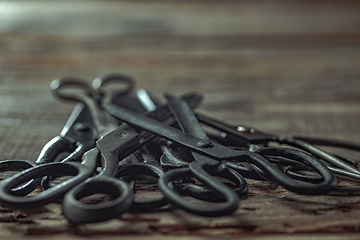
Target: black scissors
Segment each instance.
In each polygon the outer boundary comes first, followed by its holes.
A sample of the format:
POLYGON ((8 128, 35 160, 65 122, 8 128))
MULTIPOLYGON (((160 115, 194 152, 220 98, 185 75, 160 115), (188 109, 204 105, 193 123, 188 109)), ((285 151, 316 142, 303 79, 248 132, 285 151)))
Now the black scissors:
MULTIPOLYGON (((130 93, 134 91, 135 87, 134 80, 129 76, 115 73, 97 77, 93 82, 91 87, 88 83, 81 79, 71 78, 62 78, 54 80, 49 86, 54 96, 58 98, 73 101, 79 101, 69 119, 60 134, 49 142, 47 147, 42 150, 39 157, 36 161, 36 164, 41 164, 51 162, 63 151, 67 151, 71 153, 62 161, 66 162, 80 159, 85 152, 95 146, 95 141, 99 136, 103 134, 104 128, 99 122, 99 120, 93 121, 98 118, 99 109, 95 103, 105 97, 109 101, 118 105, 132 107, 132 109, 138 111, 138 105, 133 100, 130 105, 123 102, 128 101, 130 93), (68 86, 78 88, 87 96, 92 97, 88 99, 80 94, 77 96, 61 91, 68 86), (114 86, 116 90, 108 90, 113 88, 114 86), (92 104, 90 99, 94 99, 92 104), (82 99, 77 99, 81 96, 82 99), (116 86, 112 85, 113 82, 116 86)), ((100 119, 100 121, 108 122, 115 126, 117 124, 107 116, 104 116, 105 119, 100 119)))
MULTIPOLYGON (((125 176, 138 174, 149 175, 157 178, 163 174, 163 170, 155 164, 155 160, 151 154, 147 152, 145 146, 140 146, 149 141, 155 136, 143 132, 142 134, 125 125, 119 128, 124 128, 114 133, 110 133, 97 142, 97 148, 103 154, 102 159, 105 163, 103 171, 92 180, 88 180, 75 188, 67 194, 64 203, 64 214, 71 222, 94 222, 107 220, 117 216, 129 208, 130 202, 135 210, 146 210, 161 207, 169 202, 163 197, 159 199, 142 200, 134 197, 129 193, 128 189, 124 186, 122 191, 127 193, 120 194, 120 190, 114 191, 112 185, 118 181, 118 185, 124 185, 124 182, 120 183, 117 179, 125 176), (130 135, 136 136, 137 132, 144 140, 141 145, 135 146, 130 152, 134 152, 138 148, 142 149, 136 151, 136 155, 142 160, 142 163, 129 163, 121 165, 113 178, 108 178, 107 175, 113 175, 113 173, 106 173, 110 167, 105 164, 112 164, 118 159, 125 156, 118 155, 119 149, 123 150, 124 146, 122 143, 126 144, 126 142, 131 141, 130 135), (78 201, 79 198, 96 193, 107 193, 116 200, 106 203, 107 206, 101 206, 97 208, 93 205, 89 206, 78 201), (124 134, 125 130, 132 134, 120 139, 122 142, 119 142, 118 137, 124 134), (126 196, 130 198, 126 201, 118 196, 122 195, 126 196), (98 186, 100 181, 102 185, 101 189, 97 187, 92 188, 93 185, 98 186), (133 198, 132 203, 129 199, 133 198), (99 213, 102 217, 99 218, 99 213)), ((137 112, 145 112, 156 110, 148 115, 151 117, 163 121, 170 117, 171 115, 166 106, 156 109, 157 103, 153 101, 144 88, 137 91, 137 98, 141 103, 137 112)), ((190 94, 183 96, 189 103, 192 107, 196 107, 201 101, 201 96, 197 94, 190 94)), ((133 99, 128 102, 119 102, 118 105, 123 105, 134 104, 133 99)), ((113 165, 110 169, 117 169, 113 165)))
MULTIPOLYGON (((286 166, 284 170, 287 175, 293 178, 314 183, 322 181, 322 177, 315 172, 314 172, 305 165, 297 162, 293 162, 293 161, 289 159, 284 158, 282 159, 277 159, 277 161, 284 166, 286 166)), ((360 175, 340 168, 329 165, 326 166, 339 178, 345 179, 353 182, 360 183, 360 175)), ((360 195, 360 186, 336 186, 327 194, 332 195, 346 195, 344 196, 360 195)), ((337 156, 338 158, 342 159, 355 167, 359 167, 357 163, 350 159, 337 156)))
MULTIPOLYGON (((178 146, 172 142, 165 140, 161 140, 159 144, 162 150, 162 154, 159 161, 162 168, 169 170, 173 169, 184 168, 188 168, 192 161, 194 161, 193 153, 187 149, 178 146), (174 147, 171 145, 176 145, 174 147)), ((202 186, 196 185, 194 179, 187 177, 176 183, 174 186, 178 192, 182 195, 189 196, 202 200, 213 202, 220 202, 225 200, 222 197, 214 194, 211 189, 202 186)), ((222 171, 216 171, 212 172, 213 177, 214 176, 223 178, 227 183, 232 185, 232 190, 240 197, 247 196, 248 190, 247 182, 239 172, 242 172, 237 169, 236 172, 231 169, 227 168, 228 163, 224 161, 222 166, 217 167, 222 171)), ((243 168, 240 169, 244 170, 243 168)))
MULTIPOLYGON (((51 87, 53 94, 60 98, 80 101, 73 112, 60 135, 47 143, 41 152, 36 162, 38 166, 33 167, 0 182, 1 190, 0 202, 4 205, 11 207, 16 207, 20 208, 41 206, 60 197, 71 188, 91 175, 96 162, 80 161, 83 154, 87 151, 95 146, 95 140, 118 126, 118 121, 102 111, 99 106, 99 101, 105 97, 109 100, 127 94, 134 89, 134 84, 132 79, 125 75, 119 74, 111 74, 94 79, 92 88, 84 81, 80 79, 68 78, 57 79, 52 82, 51 87), (21 197, 32 191, 37 185, 33 184, 30 188, 27 183, 20 193, 14 195, 11 189, 26 181, 54 175, 76 175, 76 176, 55 187, 31 197, 21 197), (104 86, 111 82, 125 83, 125 90, 119 91, 110 90, 106 93, 104 86), (62 163, 52 163, 60 153, 65 151, 71 152, 69 156, 62 160, 62 163), (80 92, 71 93, 62 90, 70 86, 75 86, 79 88, 80 92)), ((47 187, 55 185, 48 181, 47 187)), ((15 161, 10 164, 15 166, 19 164, 15 161)))
MULTIPOLYGON (((199 121, 207 125, 220 130, 223 137, 229 139, 229 142, 235 143, 250 148, 257 144, 260 144, 266 146, 271 142, 276 142, 280 144, 284 144, 298 148, 311 154, 314 156, 327 162, 338 169, 342 169, 354 174, 360 175, 360 171, 353 163, 345 158, 331 154, 315 146, 315 145, 326 146, 360 151, 360 144, 354 142, 331 139, 320 138, 300 136, 296 136, 284 137, 273 134, 265 133, 254 128, 241 125, 236 126, 232 126, 218 120, 215 120, 201 114, 196 114, 199 121)), ((259 153, 263 150, 259 149, 259 153)), ((256 146, 254 150, 256 152, 256 146)))
MULTIPOLYGON (((101 158, 103 168, 101 172, 93 177, 88 179, 70 190, 64 197, 63 206, 64 215, 72 222, 79 223, 87 223, 104 221, 118 216, 125 211, 130 208, 133 203, 133 193, 126 182, 115 177, 119 166, 118 162, 143 146, 151 139, 155 136, 146 132, 139 133, 127 124, 123 124, 104 136, 96 142, 97 148, 90 151, 101 158), (110 195, 112 199, 107 202, 96 204, 86 204, 80 201, 81 198, 92 195, 97 193, 104 193, 110 195)), ((125 165, 122 169, 128 169, 128 174, 137 173, 144 174, 158 176, 159 174, 158 169, 149 164, 143 164, 141 168, 136 168, 130 169, 131 167, 125 165)), ((147 114, 150 119, 154 118, 160 121, 164 121, 172 116, 166 105, 164 105, 147 114)), ((201 98, 197 95, 190 95, 183 97, 195 107, 199 102, 201 98)), ((175 120, 171 120, 166 124, 171 124, 175 120)), ((86 160, 86 156, 83 158, 86 160)))
MULTIPOLYGON (((158 179, 166 172, 169 166, 172 169, 186 166, 188 168, 189 163, 184 161, 177 156, 164 141, 155 139, 150 142, 135 153, 140 162, 141 163, 131 163, 120 166, 118 172, 115 177, 122 177, 131 174, 142 174, 151 176, 158 179), (172 162, 168 162, 164 168, 160 160, 165 158, 170 158, 172 162)), ((193 179, 187 177, 176 183, 172 184, 181 195, 190 196, 202 200, 213 202, 219 202, 224 201, 224 199, 216 195, 209 189, 205 186, 198 186, 193 179)), ((223 170, 212 173, 213 175, 227 180, 228 183, 232 183, 236 187, 232 190, 239 196, 246 196, 248 191, 247 183, 241 175, 234 171, 223 166, 223 170)), ((155 198, 141 199, 134 198, 132 209, 134 211, 144 211, 153 210, 163 206, 169 203, 168 199, 164 196, 155 198)))
MULTIPOLYGON (((61 160, 65 162, 81 160, 81 157, 85 152, 94 147, 96 138, 96 134, 93 130, 95 127, 88 109, 87 109, 83 103, 78 103, 74 109, 62 130, 59 136, 55 137, 45 144, 35 162, 26 160, 4 160, 0 162, 0 171, 21 171, 41 164, 53 162, 57 160, 61 160), (66 152, 71 153, 62 159, 61 158, 61 154, 66 152)), ((11 190, 11 194, 19 196, 25 196, 34 190, 40 182, 41 178, 32 179, 25 184, 11 190)))
MULTIPOLYGON (((330 170, 322 163, 310 155, 293 149, 267 148, 261 153, 267 155, 275 155, 291 157, 311 167, 323 177, 323 181, 316 184, 294 180, 272 165, 268 160, 258 153, 246 151, 235 150, 224 146, 206 139, 200 138, 165 125, 129 110, 110 104, 105 103, 103 106, 110 114, 134 126, 139 127, 145 130, 191 149, 193 151, 216 160, 235 160, 239 162, 249 162, 255 165, 263 172, 267 179, 277 183, 291 191, 303 194, 324 194, 331 190, 337 183, 336 178, 330 170)), ((185 169, 183 171, 169 171, 162 176, 159 180, 159 186, 164 195, 174 204, 188 211, 198 215, 209 216, 213 216, 224 215, 221 211, 225 211, 224 208, 229 213, 236 210, 237 203, 234 195, 224 196, 227 201, 227 205, 223 206, 219 209, 215 209, 204 206, 195 205, 183 200, 176 191, 169 187, 168 183, 183 177, 186 172, 199 176, 204 172, 203 168, 206 168, 206 163, 203 165, 195 162, 196 169, 185 169)), ((195 117, 191 117, 193 123, 197 121, 195 117)), ((189 115, 190 111, 186 111, 186 119, 189 115)), ((208 181, 208 177, 204 175, 204 181, 208 181)), ((211 164, 218 165, 214 160, 211 164)), ((187 104, 182 103, 184 108, 187 104)))
MULTIPOLYGON (((1 161, 0 162, 0 172, 13 171, 22 171, 26 169, 31 168, 35 166, 35 164, 33 161, 25 160, 3 160, 1 161)), ((18 196, 22 196, 26 195, 36 189, 41 179, 39 178, 37 179, 32 179, 26 183, 22 184, 21 186, 15 187, 14 188, 10 190, 12 194, 18 196)))
MULTIPOLYGON (((140 161, 140 163, 132 163, 121 166, 118 171, 116 177, 119 177, 130 174, 143 174, 158 178, 165 173, 168 168, 175 168, 189 166, 188 162, 183 161, 175 152, 180 152, 171 148, 171 142, 162 139, 158 137, 136 152, 136 156, 140 161)), ((198 199, 217 202, 225 200, 213 194, 210 189, 198 185, 191 179, 184 179, 180 182, 174 184, 176 191, 184 195, 190 196, 198 199)), ((235 187, 234 191, 240 196, 246 196, 248 190, 246 181, 241 175, 231 170, 225 169, 222 171, 218 171, 214 173, 219 177, 221 177, 235 184, 235 187)), ((169 201, 163 196, 156 199, 140 199, 134 198, 132 209, 136 211, 141 210, 151 210, 166 205, 169 201)), ((137 96, 148 111, 155 110, 157 103, 153 101, 145 90, 141 89, 137 91, 137 96)), ((186 155, 181 157, 187 159, 186 155)), ((180 149, 181 152, 187 149, 180 149)))

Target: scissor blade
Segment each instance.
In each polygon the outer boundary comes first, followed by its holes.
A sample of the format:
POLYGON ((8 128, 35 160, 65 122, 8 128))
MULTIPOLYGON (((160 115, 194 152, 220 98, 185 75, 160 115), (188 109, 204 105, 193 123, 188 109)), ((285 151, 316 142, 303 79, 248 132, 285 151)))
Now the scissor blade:
MULTIPOLYGON (((173 114, 183 131, 190 134, 203 140, 201 144, 204 148, 206 145, 212 146, 213 144, 209 139, 200 124, 193 111, 183 99, 174 96, 166 95, 166 100, 167 98, 169 108, 173 114)), ((219 163, 213 159, 205 157, 203 155, 193 152, 192 154, 195 160, 198 161, 206 162, 206 164, 214 164, 215 167, 219 163)))
MULTIPOLYGON (((161 122, 167 119, 168 118, 172 115, 170 110, 169 110, 168 106, 164 105, 155 109, 154 111, 149 112, 146 114, 145 115, 150 118, 154 119, 161 122)), ((200 104, 202 100, 202 96, 200 94, 196 93, 189 93, 187 94, 182 96, 182 97, 187 103, 191 108, 195 108, 200 104)))
POLYGON ((296 136, 296 134, 293 138, 307 142, 311 144, 323 146, 327 146, 334 147, 343 148, 358 151, 360 151, 360 144, 355 142, 341 140, 337 139, 319 138, 314 137, 296 136))
POLYGON ((146 116, 134 112, 125 108, 110 104, 104 104, 103 106, 109 114, 126 122, 133 126, 135 126, 143 129, 154 134, 178 143, 195 151, 214 158, 217 159, 226 159, 240 156, 239 155, 239 151, 233 150, 231 149, 216 143, 211 143, 211 146, 206 144, 203 139, 196 137, 175 128, 166 125, 149 117, 157 110, 150 112, 148 116, 146 116))
POLYGON ((74 109, 62 130, 60 134, 61 137, 67 137, 75 141, 81 140, 82 139, 78 139, 77 140, 78 136, 77 132, 82 129, 86 128, 90 130, 95 128, 89 111, 85 106, 83 103, 78 103, 74 109))
POLYGON ((195 116, 192 110, 184 100, 180 98, 173 96, 169 95, 165 95, 166 99, 168 103, 168 106, 171 111, 173 115, 176 119, 178 124, 179 124, 183 131, 188 133, 194 136, 198 137, 202 139, 207 140, 208 138, 205 132, 201 126, 199 122, 195 116))
POLYGON ((137 98, 145 109, 149 112, 155 110, 158 104, 153 100, 145 89, 139 89, 136 93, 137 98))
MULTIPOLYGON (((101 138, 96 142, 98 148, 103 155, 103 159, 113 159, 115 155, 117 160, 121 156, 122 159, 128 154, 132 152, 142 145, 137 144, 139 136, 138 131, 134 130, 131 124, 123 124, 101 138)), ((171 113, 167 106, 165 105, 155 109, 155 110, 146 114, 150 119, 156 119, 153 121, 164 121, 171 117, 171 113)), ((198 105, 202 99, 200 95, 196 94, 193 94, 186 96, 187 101, 193 106, 198 105)), ((107 103, 103 102, 103 106, 105 110, 114 109, 127 109, 120 106, 107 103)), ((148 140, 152 137, 148 136, 144 138, 148 140)), ((117 115, 112 115, 115 117, 117 115)), ((108 111, 108 113, 112 113, 108 111)))

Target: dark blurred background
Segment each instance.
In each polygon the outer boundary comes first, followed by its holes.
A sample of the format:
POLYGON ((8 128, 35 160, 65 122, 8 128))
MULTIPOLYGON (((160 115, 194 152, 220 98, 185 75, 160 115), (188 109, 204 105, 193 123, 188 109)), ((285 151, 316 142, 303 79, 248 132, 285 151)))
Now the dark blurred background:
MULTIPOLYGON (((3 158, 29 158, 29 150, 19 146, 30 143, 43 144, 43 134, 55 135, 61 128, 59 122, 66 119, 73 106, 57 103, 48 90, 49 82, 58 77, 73 76, 91 80, 99 75, 114 72, 129 74, 137 80, 139 86, 160 97, 164 91, 178 94, 194 90, 204 93, 205 100, 200 109, 227 121, 251 125, 259 128, 286 134, 295 133, 328 136, 359 140, 360 96, 360 2, 354 1, 196 1, 0 1, 0 107, 2 143, 0 149, 3 158), (9 146, 13 136, 17 136, 16 141, 9 146), (30 126, 32 136, 25 130, 30 126), (22 128, 12 128, 13 124, 22 128)), ((30 157, 36 157, 35 153, 30 152, 30 157)))

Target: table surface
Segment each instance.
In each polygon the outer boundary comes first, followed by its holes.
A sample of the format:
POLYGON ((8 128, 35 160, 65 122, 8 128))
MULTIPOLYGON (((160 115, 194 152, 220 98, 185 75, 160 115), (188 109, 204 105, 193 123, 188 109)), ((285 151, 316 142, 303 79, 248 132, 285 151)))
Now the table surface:
MULTIPOLYGON (((49 84, 55 78, 69 76, 79 77, 90 81, 100 75, 114 72, 127 74, 136 78, 138 88, 143 88, 163 101, 163 93, 182 94, 194 90, 203 94, 204 100, 198 111, 233 124, 242 124, 282 135, 306 135, 360 141, 360 3, 355 1, 195 1, 17 1, 0 1, 0 159, 25 159, 34 161, 45 143, 59 134, 75 105, 57 101, 49 92, 49 84)), ((238 211, 231 216, 216 218, 196 217, 170 206, 156 213, 126 213, 116 219, 98 224, 70 225, 62 215, 60 204, 52 203, 41 208, 26 210, 12 210, 0 207, 0 237, 10 239, 15 238, 78 239, 90 236, 94 239, 128 237, 133 239, 154 238, 194 239, 232 237, 276 239, 307 239, 310 235, 315 239, 357 239, 360 226, 360 197, 316 196, 299 196, 273 184, 249 180, 250 189, 248 198, 242 199, 238 211)), ((346 155, 360 160, 360 153, 340 151, 346 155)))

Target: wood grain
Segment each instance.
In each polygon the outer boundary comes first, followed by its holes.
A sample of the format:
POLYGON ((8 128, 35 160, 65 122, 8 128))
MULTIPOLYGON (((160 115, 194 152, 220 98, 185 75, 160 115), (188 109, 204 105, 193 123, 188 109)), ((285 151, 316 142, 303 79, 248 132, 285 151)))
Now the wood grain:
MULTIPOLYGON (((360 4, 355 1, 259 1, 255 2, 237 1, 49 1, 0 1, 0 159, 22 159, 35 160, 43 145, 60 132, 75 105, 62 103, 53 98, 49 90, 49 83, 57 77, 73 76, 91 80, 99 75, 115 72, 129 74, 137 80, 137 86, 146 89, 161 100, 164 92, 179 94, 195 90, 204 94, 204 101, 198 111, 235 124, 239 123, 283 135, 307 135, 360 141, 360 4)), ((151 237, 161 239, 166 237, 193 239, 239 236, 244 238, 287 239, 290 233, 305 233, 316 239, 356 239, 357 235, 347 235, 359 232, 359 197, 345 197, 323 196, 318 197, 298 196, 272 184, 250 181, 250 196, 241 201, 241 206, 235 215, 216 219, 198 218, 170 206, 156 213, 127 213, 107 223, 71 226, 62 215, 60 204, 50 204, 41 209, 23 210, 0 209, 0 237, 10 239, 37 237, 79 239, 89 235, 95 239, 125 236, 135 239, 151 237), (328 235, 324 233, 336 233, 342 235, 328 235)), ((360 153, 340 152, 359 160, 360 153)), ((295 239, 310 237, 297 235, 295 239)))

